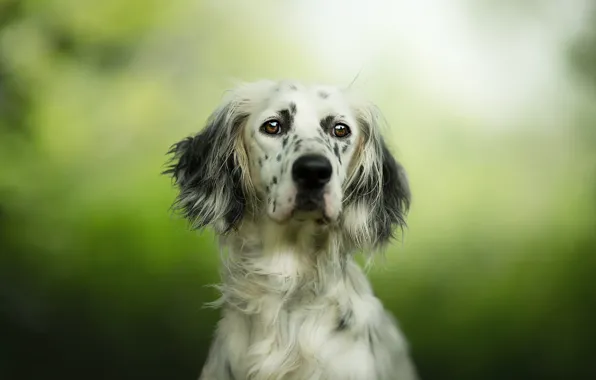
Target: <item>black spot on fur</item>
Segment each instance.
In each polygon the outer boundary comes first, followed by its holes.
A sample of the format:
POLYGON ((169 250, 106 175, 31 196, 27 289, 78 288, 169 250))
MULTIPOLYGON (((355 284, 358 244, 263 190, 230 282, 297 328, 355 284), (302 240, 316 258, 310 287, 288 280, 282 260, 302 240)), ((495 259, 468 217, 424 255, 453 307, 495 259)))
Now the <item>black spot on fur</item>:
POLYGON ((372 331, 371 331, 369 327, 366 332, 368 336, 369 348, 370 350, 374 357, 375 348, 374 347, 374 339, 372 331))
POLYGON ((269 193, 270 191, 270 187, 268 186, 266 186, 266 192, 269 193))
POLYGON ((296 89, 297 91, 297 86, 294 84, 289 84, 289 87, 290 89, 295 91, 296 89))
POLYGON ((261 168, 262 166, 262 160, 260 157, 258 160, 258 164, 261 168))
POLYGON ((273 176, 272 181, 273 184, 277 184, 277 177, 275 176, 273 176))
POLYGON ((335 116, 330 115, 320 120, 320 122, 321 130, 325 133, 330 133, 331 129, 332 126, 335 119, 335 116))
POLYGON ((348 309, 344 314, 340 316, 339 321, 337 327, 337 331, 343 331, 350 327, 351 323, 352 323, 353 313, 351 309, 348 309))
POLYGON ((265 160, 268 160, 269 158, 269 156, 267 155, 265 155, 265 160))
POLYGON ((294 102, 290 102, 289 105, 290 114, 293 116, 295 116, 297 110, 296 108, 296 104, 294 102))
POLYGON ((347 144, 343 146, 342 149, 342 153, 345 153, 347 150, 349 146, 348 144, 347 144))
POLYGON ((284 109, 280 111, 279 112, 279 116, 281 120, 282 124, 282 129, 281 134, 285 134, 289 132, 292 128, 294 121, 294 115, 291 111, 290 109, 284 109))
POLYGON ((274 200, 273 203, 273 207, 272 211, 275 212, 276 210, 276 200, 274 200))
POLYGON ((318 94, 321 98, 325 99, 329 97, 329 93, 328 93, 324 91, 320 90, 319 92, 318 90, 318 94))
POLYGON ((287 136, 283 138, 282 142, 282 146, 284 149, 287 145, 288 141, 288 137, 287 136))
POLYGON ((235 380, 235 378, 233 374, 233 369, 232 371, 231 363, 228 361, 226 361, 225 368, 227 375, 229 379, 230 380, 235 380))
POLYGON ((335 143, 333 149, 333 151, 335 155, 338 159, 340 164, 342 163, 341 158, 339 151, 339 147, 337 143, 335 143))
POLYGON ((282 157, 281 153, 277 155, 276 159, 279 163, 281 161, 282 157))

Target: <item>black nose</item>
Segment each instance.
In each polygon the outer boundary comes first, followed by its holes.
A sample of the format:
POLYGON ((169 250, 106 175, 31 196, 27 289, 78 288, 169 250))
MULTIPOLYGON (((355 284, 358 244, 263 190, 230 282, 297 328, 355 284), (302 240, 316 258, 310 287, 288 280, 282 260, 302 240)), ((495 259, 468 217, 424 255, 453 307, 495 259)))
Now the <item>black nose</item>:
POLYGON ((294 180, 301 188, 313 190, 322 188, 330 180, 332 172, 332 167, 330 161, 323 156, 311 154, 299 157, 294 163, 292 169, 292 175, 294 180))

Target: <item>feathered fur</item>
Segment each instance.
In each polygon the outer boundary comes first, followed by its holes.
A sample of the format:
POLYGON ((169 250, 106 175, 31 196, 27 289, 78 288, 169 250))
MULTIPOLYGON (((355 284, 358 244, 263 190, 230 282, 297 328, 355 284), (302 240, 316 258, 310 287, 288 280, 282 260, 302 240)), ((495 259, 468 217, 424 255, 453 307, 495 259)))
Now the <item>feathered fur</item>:
POLYGON ((307 86, 291 82, 262 81, 241 86, 231 92, 209 119, 203 131, 172 146, 173 161, 166 173, 172 175, 179 190, 176 206, 191 222, 194 229, 212 226, 220 237, 222 250, 221 298, 212 305, 222 308, 222 315, 200 380, 207 380, 307 380, 412 380, 417 378, 406 344, 395 321, 374 295, 368 280, 353 258, 355 251, 373 252, 383 247, 398 229, 403 228, 410 200, 408 182, 404 171, 391 154, 380 134, 380 114, 374 106, 358 98, 349 91, 326 86, 307 86), (296 159, 306 153, 324 155, 331 163, 334 173, 325 188, 319 213, 300 213, 297 188, 290 173, 296 159), (262 125, 274 117, 284 129, 276 136, 264 134, 262 125), (351 135, 341 139, 329 133, 339 122, 350 127, 351 135))

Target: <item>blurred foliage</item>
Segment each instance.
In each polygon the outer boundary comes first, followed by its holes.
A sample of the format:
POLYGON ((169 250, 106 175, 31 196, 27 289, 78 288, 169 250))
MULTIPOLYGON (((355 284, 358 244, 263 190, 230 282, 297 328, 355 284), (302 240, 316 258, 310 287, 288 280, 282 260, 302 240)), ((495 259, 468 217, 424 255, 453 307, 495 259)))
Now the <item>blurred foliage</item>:
MULTIPOLYGON (((217 250, 212 234, 191 234, 184 221, 170 215, 169 206, 175 194, 168 179, 159 176, 169 145, 198 129, 229 83, 224 78, 290 77, 325 78, 325 73, 292 44, 292 38, 270 33, 270 14, 256 11, 242 18, 251 7, 220 7, 191 1, 103 0, 0 0, 0 279, 0 379, 67 378, 106 379, 195 379, 204 359, 218 313, 201 307, 218 295, 205 285, 217 282, 217 250)), ((415 197, 406 241, 390 250, 387 261, 371 272, 377 294, 398 317, 412 345, 414 357, 424 379, 596 379, 592 357, 596 352, 596 290, 591 281, 596 273, 595 145, 596 33, 595 26, 571 44, 568 56, 580 96, 575 97, 570 124, 548 135, 523 127, 498 135, 483 135, 472 127, 478 122, 467 115, 457 115, 420 101, 394 111, 393 102, 402 95, 391 83, 392 64, 381 65, 373 88, 390 121, 407 126, 397 133, 402 160, 410 173, 415 197)))

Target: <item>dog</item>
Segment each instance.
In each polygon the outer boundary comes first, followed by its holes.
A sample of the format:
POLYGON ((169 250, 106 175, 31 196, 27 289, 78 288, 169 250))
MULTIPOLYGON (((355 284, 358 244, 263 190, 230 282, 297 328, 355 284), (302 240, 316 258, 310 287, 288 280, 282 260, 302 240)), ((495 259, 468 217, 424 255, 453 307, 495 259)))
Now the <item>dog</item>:
POLYGON ((410 192, 406 173, 390 152, 380 133, 382 117, 376 106, 358 96, 350 89, 285 81, 264 80, 240 85, 228 93, 222 103, 211 115, 202 131, 173 145, 169 152, 172 156, 166 174, 172 177, 178 192, 174 208, 188 218, 193 229, 213 228, 222 248, 221 298, 211 305, 222 309, 222 315, 199 380, 387 380, 412 380, 418 377, 407 343, 394 319, 375 296, 364 272, 354 259, 355 252, 373 253, 383 249, 399 229, 403 230, 410 203, 410 192))

